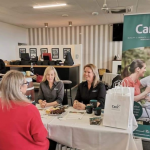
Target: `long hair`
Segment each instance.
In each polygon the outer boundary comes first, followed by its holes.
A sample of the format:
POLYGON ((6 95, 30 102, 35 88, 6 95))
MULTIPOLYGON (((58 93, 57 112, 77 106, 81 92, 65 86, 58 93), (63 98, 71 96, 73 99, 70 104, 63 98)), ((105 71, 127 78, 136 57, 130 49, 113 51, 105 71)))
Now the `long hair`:
POLYGON ((56 69, 52 66, 49 66, 45 69, 44 74, 42 81, 45 82, 47 80, 46 77, 49 71, 53 70, 54 72, 54 79, 56 82, 60 81, 60 80, 57 73, 56 69))
POLYGON ((96 87, 97 85, 100 81, 97 67, 93 64, 88 64, 84 66, 84 70, 86 67, 89 67, 92 71, 94 75, 93 83, 93 87, 96 87))
POLYGON ((122 74, 123 78, 128 77, 130 74, 135 73, 136 68, 140 67, 139 68, 141 69, 144 65, 145 62, 143 60, 137 59, 135 60, 133 60, 131 64, 125 67, 122 74))
POLYGON ((0 94, 1 99, 2 109, 5 105, 8 108, 12 107, 11 106, 10 100, 11 101, 17 104, 22 104, 18 102, 25 102, 30 103, 29 101, 24 94, 20 91, 20 87, 23 86, 25 77, 24 76, 21 72, 14 70, 10 70, 12 71, 9 71, 4 75, 0 84, 0 88, 1 96, 0 94))

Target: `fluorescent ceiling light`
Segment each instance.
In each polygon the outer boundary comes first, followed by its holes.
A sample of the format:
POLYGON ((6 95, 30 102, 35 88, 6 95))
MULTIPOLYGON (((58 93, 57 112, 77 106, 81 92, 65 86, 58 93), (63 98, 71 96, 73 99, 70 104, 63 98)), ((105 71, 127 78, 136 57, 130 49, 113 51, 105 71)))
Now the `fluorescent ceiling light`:
POLYGON ((34 6, 32 7, 36 9, 37 8, 44 8, 53 7, 66 6, 68 4, 57 4, 53 5, 49 5, 39 6, 34 6))

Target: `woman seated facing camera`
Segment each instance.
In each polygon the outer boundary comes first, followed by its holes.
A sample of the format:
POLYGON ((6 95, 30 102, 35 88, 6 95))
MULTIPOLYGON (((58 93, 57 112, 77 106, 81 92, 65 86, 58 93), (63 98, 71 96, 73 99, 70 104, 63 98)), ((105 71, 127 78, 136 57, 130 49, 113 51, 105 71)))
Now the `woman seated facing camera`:
POLYGON ((29 101, 24 94, 26 93, 28 83, 21 72, 13 70, 8 72, 3 76, 0 86, 1 95, 0 96, 0 121, 1 119, 0 127, 0 149, 3 150, 47 150, 49 147, 49 142, 47 138, 47 132, 41 120, 41 118, 39 112, 35 106, 29 102, 29 101))
POLYGON ((86 81, 79 84, 76 96, 74 102, 73 107, 76 109, 82 110, 85 109, 86 105, 90 103, 90 100, 94 99, 98 101, 97 103, 97 107, 99 107, 104 108, 105 100, 106 90, 104 85, 99 79, 98 70, 95 65, 91 64, 88 64, 84 66, 84 77, 86 81))
POLYGON ((42 81, 40 84, 39 92, 38 97, 38 101, 41 107, 44 108, 44 107, 57 105, 61 103, 62 103, 64 94, 64 85, 62 81, 61 82, 54 67, 52 66, 50 66, 46 68, 44 74, 42 81))

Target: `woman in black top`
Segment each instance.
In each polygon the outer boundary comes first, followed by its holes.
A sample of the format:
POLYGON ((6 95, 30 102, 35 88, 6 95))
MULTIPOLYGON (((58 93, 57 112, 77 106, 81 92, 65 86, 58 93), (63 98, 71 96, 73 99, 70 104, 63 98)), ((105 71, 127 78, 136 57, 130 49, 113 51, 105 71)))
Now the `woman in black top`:
POLYGON ((38 101, 40 105, 42 108, 48 106, 52 106, 56 105, 60 103, 62 103, 64 94, 64 85, 62 81, 61 82, 54 67, 52 66, 50 66, 46 68, 44 74, 42 81, 40 84, 39 92, 38 97, 38 101))
POLYGON ((77 92, 73 106, 75 109, 79 109, 83 110, 87 104, 89 104, 91 99, 94 99, 98 101, 96 105, 104 109, 105 99, 106 92, 104 84, 99 80, 98 70, 95 65, 91 64, 86 64, 88 65, 84 66, 84 77, 86 81, 79 84, 77 92))

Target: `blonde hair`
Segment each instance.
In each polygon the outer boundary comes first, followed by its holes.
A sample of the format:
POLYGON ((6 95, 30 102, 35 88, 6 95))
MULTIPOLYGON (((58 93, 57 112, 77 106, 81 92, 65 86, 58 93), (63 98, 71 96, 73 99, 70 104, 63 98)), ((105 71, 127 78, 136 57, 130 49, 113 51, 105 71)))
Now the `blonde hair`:
POLYGON ((23 74, 21 72, 14 70, 10 70, 12 71, 9 71, 4 75, 0 84, 1 99, 2 107, 3 109, 4 105, 8 108, 12 106, 11 105, 10 101, 14 102, 14 103, 25 102, 30 103, 28 99, 26 97, 20 90, 20 88, 24 83, 25 78, 23 74))
POLYGON ((44 75, 42 81, 44 82, 48 79, 46 77, 49 71, 53 70, 54 72, 54 79, 56 82, 60 81, 60 80, 57 73, 56 69, 52 66, 48 66, 45 70, 44 75))
POLYGON ((97 67, 93 64, 88 64, 84 66, 84 71, 86 67, 89 67, 92 71, 94 75, 93 84, 94 89, 100 81, 97 67))

